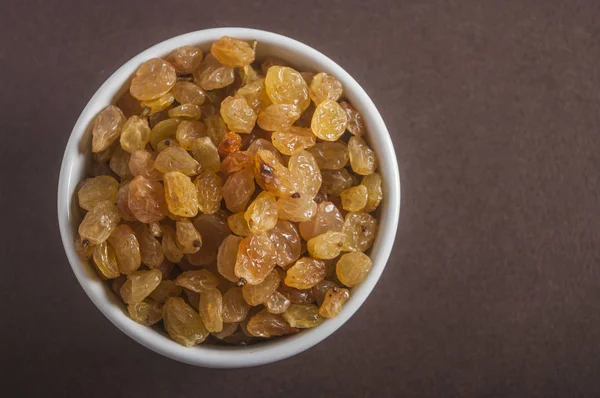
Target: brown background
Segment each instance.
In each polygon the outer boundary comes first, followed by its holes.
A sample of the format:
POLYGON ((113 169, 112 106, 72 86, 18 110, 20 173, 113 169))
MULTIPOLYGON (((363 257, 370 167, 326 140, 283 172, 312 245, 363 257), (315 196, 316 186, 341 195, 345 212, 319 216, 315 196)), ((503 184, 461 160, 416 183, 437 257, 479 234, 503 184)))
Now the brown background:
POLYGON ((289 397, 338 396, 597 396, 600 392, 600 256, 599 235, 600 97, 600 1, 323 1, 93 1, 0 1, 0 110, 2 149, 0 153, 2 228, 0 288, 0 393, 74 397, 281 396, 289 397), (399 159, 403 190, 402 213, 396 246, 384 275, 365 305, 342 329, 313 349, 283 362, 252 369, 226 371, 195 368, 161 357, 135 343, 110 324, 85 296, 68 266, 57 231, 55 193, 63 148, 78 114, 101 83, 126 60, 152 44, 181 33, 216 26, 248 26, 274 31, 301 40, 330 56, 358 80, 374 100, 389 127, 399 159))

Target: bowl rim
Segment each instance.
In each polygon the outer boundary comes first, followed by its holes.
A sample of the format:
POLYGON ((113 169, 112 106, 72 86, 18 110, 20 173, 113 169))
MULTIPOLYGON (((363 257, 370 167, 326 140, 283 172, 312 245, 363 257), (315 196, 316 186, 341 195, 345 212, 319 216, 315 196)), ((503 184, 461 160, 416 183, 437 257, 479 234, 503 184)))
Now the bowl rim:
POLYGON ((291 38, 264 30, 234 27, 223 27, 195 31, 173 37, 154 45, 134 56, 113 73, 94 94, 86 105, 75 124, 67 142, 60 169, 57 198, 58 223, 63 244, 70 265, 79 283, 96 307, 119 329, 134 340, 153 351, 172 359, 192 365, 216 368, 237 368, 261 365, 285 359, 302 352, 321 342, 344 324, 360 307, 372 291, 385 267, 393 247, 400 214, 401 191, 400 186, 400 174, 392 141, 381 115, 363 88, 339 65, 316 49, 291 38), (378 231, 371 253, 373 266, 366 279, 358 286, 353 289, 351 297, 337 317, 327 320, 316 328, 305 330, 295 335, 246 347, 204 346, 200 345, 189 348, 183 347, 151 328, 137 324, 126 315, 121 307, 115 306, 107 295, 107 287, 96 275, 92 275, 74 250, 73 243, 74 232, 71 225, 71 207, 73 194, 77 181, 73 181, 73 157, 82 156, 78 149, 79 142, 99 110, 108 105, 142 62, 150 58, 163 56, 179 46, 209 43, 222 36, 230 36, 247 40, 255 39, 260 43, 271 45, 308 59, 321 70, 334 74, 342 83, 353 105, 362 115, 369 129, 368 138, 379 159, 379 171, 382 175, 384 184, 384 200, 381 206, 378 231))

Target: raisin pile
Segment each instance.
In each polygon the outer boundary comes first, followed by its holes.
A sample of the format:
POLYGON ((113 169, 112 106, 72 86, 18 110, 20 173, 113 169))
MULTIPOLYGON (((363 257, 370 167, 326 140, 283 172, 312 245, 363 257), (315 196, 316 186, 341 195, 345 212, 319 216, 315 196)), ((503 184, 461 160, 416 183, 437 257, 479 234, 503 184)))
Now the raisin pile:
POLYGON ((349 289, 364 281, 373 264, 365 252, 371 247, 378 225, 373 213, 382 200, 382 181, 374 153, 365 140, 366 128, 361 116, 345 99, 341 82, 328 73, 298 72, 280 59, 255 60, 256 44, 224 36, 213 44, 208 54, 193 46, 180 47, 162 59, 150 59, 138 67, 127 93, 96 116, 92 128, 93 165, 90 177, 81 182, 77 191, 79 205, 84 213, 74 245, 83 259, 91 259, 98 272, 124 302, 133 321, 162 328, 175 341, 187 347, 205 342, 244 345, 268 338, 296 333, 338 315, 351 294, 349 289))

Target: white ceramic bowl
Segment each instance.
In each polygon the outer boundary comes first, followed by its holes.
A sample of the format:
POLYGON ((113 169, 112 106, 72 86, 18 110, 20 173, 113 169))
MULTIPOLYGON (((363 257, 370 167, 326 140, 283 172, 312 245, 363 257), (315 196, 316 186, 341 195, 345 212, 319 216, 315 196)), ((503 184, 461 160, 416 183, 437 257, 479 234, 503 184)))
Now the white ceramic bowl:
POLYGON ((290 38, 265 31, 241 28, 219 28, 198 31, 171 38, 144 51, 131 59, 120 68, 101 86, 88 103, 75 124, 65 150, 61 168, 58 189, 58 220, 64 247, 73 271, 84 290, 101 312, 117 327, 139 343, 156 352, 176 360, 199 366, 222 368, 234 368, 254 366, 281 360, 302 352, 323 340, 344 324, 358 309, 373 289, 385 266, 393 246, 399 217, 400 205, 400 184, 398 166, 392 142, 383 120, 370 98, 355 80, 342 68, 326 56, 314 49, 290 38), (83 179, 91 161, 91 123, 99 111, 116 100, 127 88, 127 84, 137 68, 141 63, 151 58, 164 56, 176 48, 186 45, 198 45, 206 52, 212 42, 225 35, 246 40, 258 40, 257 59, 272 56, 284 59, 301 70, 328 72, 337 77, 344 86, 345 94, 352 104, 362 115, 368 128, 368 141, 378 157, 379 171, 382 175, 384 196, 380 207, 379 228, 370 254, 373 261, 373 267, 365 281, 353 289, 351 297, 337 317, 326 321, 316 328, 305 330, 298 334, 245 347, 232 347, 201 345, 190 348, 183 347, 152 328, 139 325, 129 318, 122 303, 118 301, 106 283, 100 280, 90 264, 81 261, 73 247, 74 234, 81 219, 75 198, 75 186, 83 179))

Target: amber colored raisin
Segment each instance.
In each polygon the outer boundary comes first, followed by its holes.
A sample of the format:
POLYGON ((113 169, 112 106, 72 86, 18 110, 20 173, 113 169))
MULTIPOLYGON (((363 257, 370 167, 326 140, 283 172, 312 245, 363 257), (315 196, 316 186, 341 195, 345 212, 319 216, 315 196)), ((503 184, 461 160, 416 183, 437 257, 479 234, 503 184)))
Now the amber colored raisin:
POLYGON ((216 174, 209 171, 204 171, 193 181, 197 191, 198 203, 198 207, 201 212, 207 214, 212 214, 218 211, 221 205, 222 197, 222 185, 221 178, 216 174))
POLYGON ((307 246, 309 252, 313 258, 320 259, 331 259, 337 257, 342 250, 344 244, 345 234, 341 232, 328 231, 323 234, 316 236, 308 241, 307 246))
POLYGON ((206 95, 202 89, 194 83, 188 82, 177 82, 174 86, 172 90, 174 96, 176 101, 181 104, 193 104, 199 106, 203 105, 206 99, 206 95))
POLYGON ((224 239, 218 249, 217 258, 217 268, 220 275, 231 282, 238 282, 239 278, 235 274, 234 270, 239 246, 242 238, 234 235, 230 235, 224 239))
POLYGON ((380 203, 383 198, 382 183, 382 179, 380 173, 375 172, 362 178, 361 184, 367 188, 368 197, 364 212, 372 212, 378 207, 380 203))
POLYGON ((311 123, 311 128, 314 134, 319 138, 326 141, 335 141, 339 139, 347 128, 347 117, 345 112, 338 103, 332 100, 325 100, 316 107, 311 123))
POLYGON ((114 230, 108 238, 108 242, 113 248, 118 261, 119 271, 124 274, 129 274, 137 270, 141 264, 141 256, 139 243, 133 230, 128 225, 122 224, 117 227, 114 230))
POLYGON ((200 164, 182 147, 172 146, 159 153, 154 163, 156 169, 163 173, 174 172, 179 172, 184 174, 187 176, 192 176, 198 174, 201 168, 200 164))
POLYGON ((193 141, 192 148, 192 153, 194 158, 198 161, 201 166, 201 170, 206 171, 210 171, 215 173, 220 170, 220 159, 217 148, 209 137, 201 137, 193 141))
POLYGON ((321 72, 315 75, 310 82, 309 94, 312 100, 318 105, 326 100, 330 100, 337 101, 341 96, 343 92, 342 84, 333 75, 321 72))
POLYGON ((272 143, 283 155, 292 155, 298 152, 311 147, 315 145, 316 141, 316 137, 309 129, 295 126, 274 131, 272 135, 272 143))
POLYGON ((290 104, 298 106, 302 112, 309 106, 310 102, 308 86, 302 77, 299 72, 289 67, 283 66, 271 66, 266 73, 265 83, 266 91, 269 97, 274 104, 290 104))
POLYGON ((138 323, 146 326, 150 326, 159 322, 162 318, 162 305, 150 299, 147 299, 141 302, 130 304, 127 306, 128 312, 130 316, 134 321, 138 323))
POLYGON ((344 251, 367 251, 371 246, 374 239, 377 226, 377 222, 375 218, 366 213, 347 213, 343 227, 343 231, 345 235, 344 246, 344 251))
POLYGON ((289 324, 281 315, 269 313, 266 309, 251 317, 248 322, 247 327, 248 332, 253 336, 266 338, 274 336, 278 336, 296 333, 300 330, 289 325, 289 324))
POLYGON ((324 279, 326 275, 325 264, 321 261, 308 257, 303 257, 297 261, 294 265, 287 270, 287 273, 284 281, 287 286, 293 287, 299 289, 307 289, 312 287, 324 279))
POLYGON ((365 124, 361 115, 347 102, 341 100, 340 105, 346 113, 348 120, 347 130, 352 134, 356 136, 362 136, 365 134, 366 128, 365 124))
POLYGON ((163 317, 165 328, 171 338, 180 344, 189 347, 201 343, 205 340, 209 333, 204 324, 199 314, 192 308, 185 303, 183 299, 176 297, 170 297, 163 306, 163 317))
POLYGON ((147 119, 134 115, 127 120, 123 126, 120 138, 120 143, 123 149, 131 153, 137 150, 145 149, 143 148, 149 143, 151 131, 147 119))
POLYGON ((165 280, 163 276, 163 279, 157 287, 150 293, 149 298, 160 304, 164 304, 169 297, 179 297, 182 292, 182 288, 176 285, 174 281, 170 280, 165 280))
POLYGON ((119 184, 117 180, 110 176, 100 176, 92 178, 86 179, 77 191, 79 206, 88 211, 92 210, 99 202, 107 200, 112 202, 116 202, 117 193, 119 188, 119 184))
POLYGON ((113 279, 119 277, 120 273, 118 267, 117 259, 113 248, 106 242, 103 242, 93 247, 93 259, 96 266, 101 273, 108 279, 113 279))
POLYGON ((162 275, 160 271, 156 270, 150 270, 148 271, 137 271, 132 273, 127 276, 127 281, 122 286, 120 290, 120 294, 126 304, 131 304, 140 302, 143 300, 156 288, 161 281, 162 275))
POLYGON ((252 63, 255 57, 254 50, 247 42, 226 36, 224 36, 212 43, 211 49, 211 53, 221 64, 233 67, 243 67, 252 63))
POLYGON ((337 232, 341 232, 344 224, 344 219, 335 205, 330 202, 325 201, 318 204, 316 215, 312 220, 300 223, 299 228, 301 235, 305 240, 309 240, 330 230, 337 232))
POLYGON ((366 277, 372 266, 372 261, 367 255, 361 252, 354 252, 350 253, 347 253, 341 256, 336 265, 336 274, 340 282, 349 287, 352 287, 362 282, 366 277))
POLYGON ((319 309, 319 314, 323 317, 328 318, 332 318, 338 315, 341 311, 343 304, 349 299, 350 293, 348 289, 334 287, 326 292, 324 300, 319 309))
POLYGON ((199 66, 202 61, 203 57, 202 51, 198 47, 190 46, 183 46, 176 49, 164 58, 175 68, 177 73, 183 75, 190 74, 199 66))
POLYGON ((151 115, 167 110, 171 106, 175 100, 174 95, 170 92, 168 92, 155 99, 146 101, 142 101, 141 104, 142 108, 151 115))
POLYGON ((250 309, 250 305, 244 300, 242 293, 242 288, 238 287, 231 287, 223 296, 223 321, 228 323, 235 322, 240 322, 245 319, 250 309))
POLYGON ((255 190, 254 175, 251 168, 241 170, 230 175, 223 186, 223 195, 227 209, 234 213, 244 211, 248 202, 255 190))
POLYGON ((276 198, 271 192, 261 192, 256 198, 248 207, 244 215, 250 230, 253 234, 264 232, 276 226, 278 216, 276 198))
POLYGON ((289 128, 301 115, 300 109, 296 105, 288 104, 273 104, 258 112, 257 122, 260 127, 261 128, 268 131, 274 131, 289 128))
POLYGON ((129 185, 128 205, 130 210, 138 220, 145 223, 149 223, 159 221, 165 217, 167 213, 167 208, 165 200, 164 188, 159 182, 151 180, 140 175, 134 178, 129 185))
POLYGON ((221 171, 227 174, 231 174, 246 168, 251 168, 254 164, 254 157, 250 154, 245 151, 237 151, 239 152, 229 153, 221 163, 221 171))
POLYGON ((282 316, 292 327, 303 328, 311 328, 317 326, 323 322, 324 318, 319 313, 319 309, 316 305, 310 304, 291 304, 287 311, 282 314, 282 316))
POLYGON ((179 286, 197 293, 201 293, 206 290, 216 288, 219 283, 218 277, 206 269, 201 269, 199 270, 195 270, 185 271, 176 278, 175 283, 179 286))
POLYGON ((195 217, 198 211, 198 199, 196 189, 190 178, 178 171, 173 171, 164 174, 164 182, 165 198, 169 211, 178 216, 185 217, 195 217))
POLYGON ((375 155, 373 151, 362 138, 355 136, 350 138, 348 144, 349 156, 352 169, 355 173, 362 175, 368 175, 374 172, 377 166, 375 155))
POLYGON ((199 138, 206 137, 206 127, 202 122, 194 120, 183 120, 179 125, 176 130, 176 139, 183 149, 190 151, 193 150, 194 141, 199 138))
POLYGON ((233 83, 235 78, 234 68, 221 64, 212 54, 208 54, 198 68, 193 73, 195 83, 200 86, 204 90, 213 90, 225 87, 233 83))
POLYGON ((154 58, 143 63, 136 71, 130 86, 130 92, 132 96, 142 101, 151 100, 155 99, 168 92, 177 81, 176 72, 172 65, 162 59, 154 58))
POLYGON ((314 157, 318 165, 321 170, 337 170, 341 169, 347 165, 349 159, 348 148, 343 142, 321 142, 308 149, 308 150, 314 157))
POLYGON ((266 234, 262 234, 250 236, 243 239, 240 244, 238 251, 235 268, 235 275, 243 279, 250 284, 258 284, 262 282, 273 269, 276 265, 274 256, 275 252, 275 248, 273 243, 266 234))
POLYGON ((168 110, 169 117, 176 118, 180 118, 190 120, 196 120, 200 119, 202 113, 201 109, 198 105, 192 104, 182 104, 172 108, 168 110))
POLYGON ((301 253, 301 240, 297 230, 293 223, 289 222, 290 221, 279 220, 274 228, 266 232, 275 247, 275 260, 278 265, 285 269, 299 258, 301 253))
POLYGON ((223 158, 230 154, 240 150, 242 144, 242 140, 240 135, 232 132, 228 132, 223 138, 223 140, 219 143, 218 147, 218 151, 219 155, 223 158))
POLYGON ((222 315, 223 311, 223 300, 221 292, 215 288, 209 288, 202 291, 200 295, 199 306, 199 312, 207 330, 210 332, 220 332, 223 327, 223 319, 222 315))
POLYGON ((114 229, 116 228, 120 220, 120 217, 118 209, 112 201, 101 201, 91 210, 86 214, 78 229, 79 234, 83 242, 84 240, 93 245, 98 244, 106 240, 114 229))
POLYGON ((363 185, 358 185, 347 189, 343 191, 340 195, 342 203, 343 209, 350 212, 358 212, 363 210, 367 204, 368 198, 368 192, 367 188, 363 185))
POLYGON ((221 103, 220 114, 230 130, 234 132, 245 133, 250 133, 254 127, 257 117, 257 116, 254 110, 243 97, 226 97, 221 103))
POLYGON ((281 281, 279 274, 275 271, 271 271, 261 283, 255 285, 249 284, 245 284, 242 288, 242 295, 247 303, 252 306, 257 306, 265 302, 270 295, 277 289, 281 281))
POLYGON ((113 105, 110 105, 103 109, 95 118, 92 129, 92 152, 100 152, 105 150, 110 147, 113 142, 118 138, 126 121, 124 114, 119 108, 113 105))

